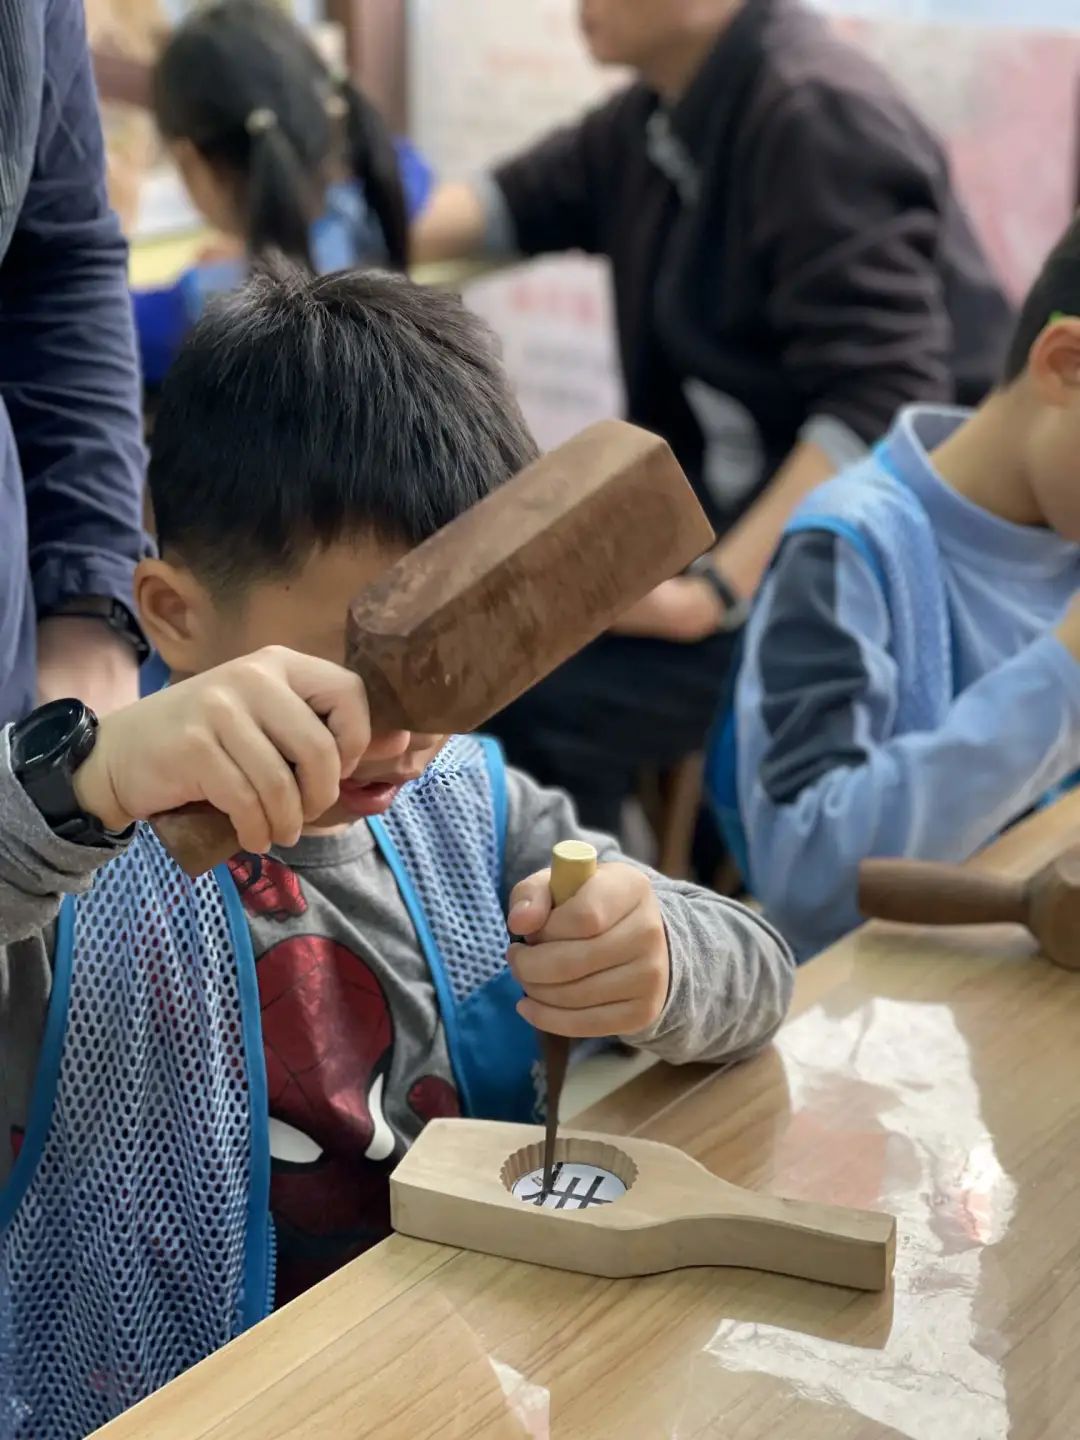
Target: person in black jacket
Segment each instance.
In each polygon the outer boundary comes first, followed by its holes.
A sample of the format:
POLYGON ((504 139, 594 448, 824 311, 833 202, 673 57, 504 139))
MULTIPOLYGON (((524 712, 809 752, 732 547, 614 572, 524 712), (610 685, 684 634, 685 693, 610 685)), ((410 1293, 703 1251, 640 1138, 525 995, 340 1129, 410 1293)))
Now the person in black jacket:
POLYGON ((706 564, 658 588, 603 639, 502 715, 495 725, 514 762, 573 792, 588 823, 612 826, 640 765, 666 764, 701 745, 726 682, 734 627, 767 566, 785 521, 802 496, 877 440, 900 407, 915 400, 977 402, 999 376, 1011 324, 1010 311, 952 188, 942 146, 871 60, 836 36, 825 19, 794 0, 581 0, 584 36, 598 61, 631 66, 641 78, 591 113, 472 182, 439 189, 413 240, 417 259, 445 258, 479 250, 506 255, 578 250, 610 257, 629 418, 667 437, 716 525, 720 542, 706 564))

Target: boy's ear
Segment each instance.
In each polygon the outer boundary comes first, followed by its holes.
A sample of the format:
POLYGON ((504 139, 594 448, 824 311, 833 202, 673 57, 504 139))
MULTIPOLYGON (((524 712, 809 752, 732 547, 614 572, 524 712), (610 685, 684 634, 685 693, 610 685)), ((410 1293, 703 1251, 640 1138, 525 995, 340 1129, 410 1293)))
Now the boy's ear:
POLYGON ((1028 370, 1041 396, 1047 404, 1061 406, 1076 402, 1080 395, 1080 318, 1057 316, 1052 318, 1035 342, 1029 355, 1028 370))
POLYGON ((157 557, 140 561, 135 575, 135 597, 143 630, 172 673, 195 674, 202 668, 200 658, 204 653, 208 619, 212 603, 205 588, 188 569, 157 557))

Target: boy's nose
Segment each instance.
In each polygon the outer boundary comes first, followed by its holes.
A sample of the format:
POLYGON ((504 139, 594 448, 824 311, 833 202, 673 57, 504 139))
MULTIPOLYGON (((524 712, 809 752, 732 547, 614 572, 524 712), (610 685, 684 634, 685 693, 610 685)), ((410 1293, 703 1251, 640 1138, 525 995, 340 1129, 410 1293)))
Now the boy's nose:
POLYGON ((437 735, 412 732, 407 750, 418 752, 423 752, 435 748, 440 742, 441 737, 437 735))
POLYGON ((365 758, 374 759, 386 759, 397 758, 415 747, 415 737, 408 731, 396 731, 374 736, 365 758))

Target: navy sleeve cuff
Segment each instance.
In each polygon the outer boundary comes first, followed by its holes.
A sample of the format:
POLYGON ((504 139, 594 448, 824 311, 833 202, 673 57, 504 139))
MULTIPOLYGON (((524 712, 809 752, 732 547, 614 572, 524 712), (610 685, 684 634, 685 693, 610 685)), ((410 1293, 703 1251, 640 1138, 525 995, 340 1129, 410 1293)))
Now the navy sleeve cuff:
POLYGON ((43 560, 34 556, 33 581, 35 603, 39 616, 46 616, 62 608, 70 602, 92 596, 118 600, 135 617, 133 585, 136 561, 118 557, 108 557, 97 554, 82 553, 70 547, 65 547, 43 560))

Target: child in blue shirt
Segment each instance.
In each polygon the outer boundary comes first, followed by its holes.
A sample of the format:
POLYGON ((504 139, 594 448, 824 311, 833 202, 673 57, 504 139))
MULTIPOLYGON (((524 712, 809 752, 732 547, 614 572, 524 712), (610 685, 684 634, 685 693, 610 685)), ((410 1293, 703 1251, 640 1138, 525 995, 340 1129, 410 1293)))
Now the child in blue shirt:
POLYGON ((730 836, 743 852, 751 888, 805 958, 857 924, 857 870, 867 856, 898 856, 963 861, 1075 772, 1080 762, 1080 611, 1069 605, 1080 587, 1080 318, 1080 230, 1078 219, 1052 253, 1025 304, 1002 385, 974 412, 920 406, 904 411, 876 453, 809 496, 790 524, 749 623, 733 715, 713 758, 713 790, 730 836))

